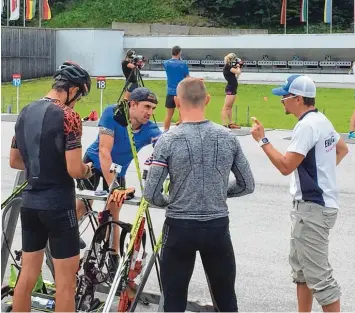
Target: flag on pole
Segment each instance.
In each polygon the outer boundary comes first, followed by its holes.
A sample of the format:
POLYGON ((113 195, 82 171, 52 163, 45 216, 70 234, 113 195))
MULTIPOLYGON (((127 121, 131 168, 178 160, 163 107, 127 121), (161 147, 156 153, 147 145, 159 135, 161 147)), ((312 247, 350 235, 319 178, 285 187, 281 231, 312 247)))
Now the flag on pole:
POLYGON ((281 14, 280 23, 281 25, 285 25, 286 23, 286 1, 288 0, 282 0, 281 14))
POLYGON ((324 13, 324 23, 332 23, 332 0, 325 0, 324 13))
POLYGON ((308 0, 301 0, 301 4, 300 21, 303 22, 307 22, 308 16, 308 0))
POLYGON ((36 0, 25 0, 26 2, 26 20, 30 20, 34 18, 36 10, 36 0))
POLYGON ((20 0, 10 0, 10 16, 9 20, 18 20, 20 15, 20 0))
POLYGON ((49 6, 48 0, 43 0, 42 15, 42 19, 45 20, 50 20, 51 18, 51 10, 49 6))

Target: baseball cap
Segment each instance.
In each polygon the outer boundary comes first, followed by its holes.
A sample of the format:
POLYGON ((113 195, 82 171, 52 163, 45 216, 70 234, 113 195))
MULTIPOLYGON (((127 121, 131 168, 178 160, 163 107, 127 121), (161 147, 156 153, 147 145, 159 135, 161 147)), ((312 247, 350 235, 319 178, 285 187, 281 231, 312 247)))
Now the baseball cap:
POLYGON ((136 102, 147 101, 156 104, 158 104, 158 101, 156 95, 151 91, 147 88, 143 87, 139 87, 139 88, 134 89, 130 95, 130 96, 129 100, 132 101, 138 101, 136 102))
POLYGON ((275 95, 279 96, 283 96, 288 94, 292 94, 301 96, 309 98, 315 98, 316 96, 316 87, 314 81, 309 77, 305 75, 290 75, 292 76, 288 77, 284 85, 280 87, 272 89, 272 93, 275 95))

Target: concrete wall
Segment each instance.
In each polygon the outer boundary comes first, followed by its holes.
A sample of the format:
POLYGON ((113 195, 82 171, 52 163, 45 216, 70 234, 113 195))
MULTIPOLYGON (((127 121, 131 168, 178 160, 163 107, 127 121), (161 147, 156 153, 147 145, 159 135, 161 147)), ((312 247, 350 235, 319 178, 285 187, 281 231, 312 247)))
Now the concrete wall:
POLYGON ((355 34, 351 34, 301 35, 262 35, 244 35, 222 36, 217 36, 212 38, 209 36, 160 36, 154 37, 150 36, 136 37, 124 37, 124 47, 136 49, 170 49, 175 45, 179 45, 185 49, 208 49, 212 50, 221 49, 265 49, 328 49, 336 48, 347 49, 355 49, 355 34))
MULTIPOLYGON (((301 61, 324 61, 326 55, 330 55, 333 61, 355 61, 355 48, 351 49, 331 48, 309 49, 263 49, 265 48, 253 49, 238 48, 230 49, 190 49, 187 47, 182 46, 183 59, 188 60, 205 60, 206 56, 210 55, 212 60, 223 60, 224 56, 231 52, 235 53, 244 60, 255 60, 257 61, 262 60, 262 56, 265 54, 269 56, 269 61, 290 61, 295 55, 299 56, 301 61)), ((160 60, 169 59, 171 56, 171 47, 163 49, 157 48, 135 48, 136 52, 144 56, 149 59, 156 55, 160 60)))
POLYGON ((124 56, 124 52, 123 48, 124 42, 123 37, 125 36, 123 31, 85 29, 58 29, 56 37, 56 62, 57 66, 67 60, 71 60, 77 62, 89 71, 90 75, 94 76, 98 76, 102 75, 107 76, 117 76, 122 75, 121 62, 124 56))
MULTIPOLYGON (((277 73, 242 73, 239 79, 241 83, 255 82, 264 83, 284 83, 291 74, 277 73)), ((344 84, 348 85, 348 88, 355 88, 355 75, 343 75, 321 74, 306 74, 310 77, 317 83, 329 83, 344 84)), ((225 82, 223 75, 223 73, 217 72, 190 72, 192 77, 198 77, 213 81, 221 81, 225 82)), ((166 79, 166 75, 164 71, 142 71, 142 75, 145 77, 166 79)))
POLYGON ((146 36, 148 35, 153 36, 176 35, 200 35, 209 36, 226 35, 249 34, 267 34, 269 30, 263 29, 231 29, 225 28, 203 27, 195 27, 175 25, 162 24, 156 23, 152 24, 142 23, 130 23, 112 22, 112 29, 124 30, 126 36, 146 36))

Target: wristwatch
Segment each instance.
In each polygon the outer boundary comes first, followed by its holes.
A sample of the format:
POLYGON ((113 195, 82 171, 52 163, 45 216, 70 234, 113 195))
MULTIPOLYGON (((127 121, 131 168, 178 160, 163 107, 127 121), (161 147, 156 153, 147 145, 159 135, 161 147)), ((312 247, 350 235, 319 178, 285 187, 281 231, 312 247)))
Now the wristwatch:
POLYGON ((269 139, 265 137, 263 138, 258 142, 260 147, 262 147, 262 146, 267 144, 271 142, 268 140, 269 139))

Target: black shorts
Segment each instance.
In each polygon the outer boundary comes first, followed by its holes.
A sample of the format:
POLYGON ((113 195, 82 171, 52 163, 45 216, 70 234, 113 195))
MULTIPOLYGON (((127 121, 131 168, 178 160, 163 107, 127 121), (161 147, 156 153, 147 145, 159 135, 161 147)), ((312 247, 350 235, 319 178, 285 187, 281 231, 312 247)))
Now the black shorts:
POLYGON ((228 95, 236 95, 237 93, 238 84, 234 85, 227 85, 225 88, 225 94, 228 95))
POLYGON ((127 91, 130 92, 131 92, 137 88, 138 88, 138 83, 134 82, 133 83, 129 83, 127 87, 127 91))
POLYGON ((25 252, 34 252, 39 251, 45 248, 48 240, 52 257, 56 259, 64 259, 76 256, 80 253, 79 244, 79 229, 75 209, 51 210, 41 210, 21 207, 20 215, 21 219, 22 235, 22 250, 25 252))
MULTIPOLYGON (((109 191, 109 187, 101 171, 95 168, 92 171, 93 175, 90 178, 86 179, 78 179, 77 181, 79 190, 80 189, 81 189, 80 183, 82 183, 87 190, 96 190, 100 182, 101 177, 103 181, 103 190, 109 191)), ((119 177, 119 178, 118 182, 120 186, 125 187, 126 187, 126 184, 125 177, 119 177)), ((85 154, 83 160, 84 163, 94 162, 87 156, 89 155, 85 154)))
POLYGON ((165 106, 166 108, 170 108, 171 109, 176 107, 176 106, 174 98, 176 96, 171 95, 167 95, 166 97, 166 101, 165 106))

